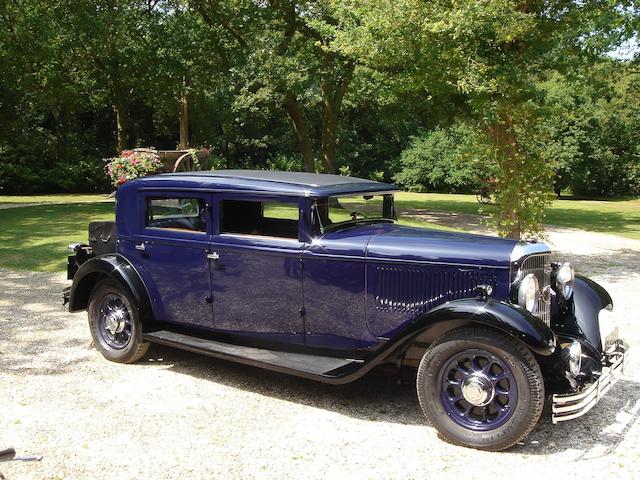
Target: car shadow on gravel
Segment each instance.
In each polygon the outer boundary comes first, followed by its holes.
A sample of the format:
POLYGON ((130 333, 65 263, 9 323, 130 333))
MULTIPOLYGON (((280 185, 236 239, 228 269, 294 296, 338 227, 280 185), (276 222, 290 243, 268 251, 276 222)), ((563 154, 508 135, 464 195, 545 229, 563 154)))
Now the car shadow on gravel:
MULTIPOLYGON (((415 391, 414 372, 404 370, 401 381, 396 369, 391 367, 379 367, 355 382, 345 385, 335 386, 211 358, 154 344, 147 357, 148 366, 160 364, 177 373, 274 398, 306 405, 362 420, 410 425, 419 425, 432 428, 422 414, 415 391)), ((619 381, 600 402, 585 417, 556 425, 551 422, 550 404, 546 406, 538 425, 525 441, 508 451, 516 454, 545 455, 571 449, 579 452, 579 459, 587 459, 608 454, 617 447, 640 416, 640 382, 625 378, 619 381)))
POLYGON ((415 390, 415 381, 408 372, 403 372, 403 378, 401 382, 396 368, 382 367, 375 369, 364 377, 349 384, 337 386, 325 384, 307 379, 225 361, 171 348, 153 344, 146 358, 150 366, 155 364, 170 365, 169 370, 203 380, 210 381, 277 399, 294 402, 366 420, 415 425, 425 425, 425 420, 421 413, 415 390))

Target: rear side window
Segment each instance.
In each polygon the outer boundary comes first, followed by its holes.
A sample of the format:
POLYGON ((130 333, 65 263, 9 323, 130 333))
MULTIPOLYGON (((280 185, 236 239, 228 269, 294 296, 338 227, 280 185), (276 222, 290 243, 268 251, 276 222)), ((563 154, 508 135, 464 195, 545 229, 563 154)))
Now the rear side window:
POLYGON ((298 222, 299 216, 297 204, 292 203, 269 201, 222 200, 221 205, 221 216, 220 233, 234 233, 285 238, 298 239, 298 222))
POLYGON ((185 231, 206 232, 206 211, 204 199, 190 198, 148 198, 146 212, 146 227, 185 231))

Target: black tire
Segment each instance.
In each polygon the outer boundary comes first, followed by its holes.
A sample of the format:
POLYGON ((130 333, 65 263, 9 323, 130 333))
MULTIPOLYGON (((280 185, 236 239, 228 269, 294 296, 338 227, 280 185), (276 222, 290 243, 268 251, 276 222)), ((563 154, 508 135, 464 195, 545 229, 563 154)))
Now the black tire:
POLYGON ((478 327, 471 327, 452 331, 446 334, 427 350, 420 363, 417 375, 417 394, 424 414, 443 437, 454 444, 490 451, 500 451, 508 448, 524 439, 536 425, 543 410, 545 395, 543 378, 539 365, 530 350, 516 340, 489 329, 478 327), (497 370, 498 374, 490 373, 488 378, 506 378, 504 372, 508 371, 505 388, 516 392, 515 397, 505 396, 506 402, 502 405, 497 384, 481 391, 487 395, 480 402, 487 401, 487 407, 470 403, 462 388, 470 377, 463 381, 455 378, 458 371, 471 372, 471 376, 481 374, 478 369, 463 363, 468 358, 484 358, 490 359, 483 365, 491 364, 488 368, 497 370), (503 409, 499 410, 493 405, 494 400, 503 409), (500 372, 501 361, 507 368, 500 372), (454 409, 470 410, 462 414, 454 409), (481 429, 467 423, 476 422, 481 429), (473 412, 481 412, 476 419, 473 412), (451 394, 447 389, 453 383, 451 394), (494 414, 495 420, 488 420, 494 414), (456 391, 459 385, 460 394, 456 391))
POLYGON ((138 309, 130 295, 117 282, 110 280, 104 280, 96 285, 91 293, 88 311, 89 325, 95 347, 103 356, 109 360, 120 363, 134 363, 145 355, 149 347, 149 342, 142 342, 142 329, 138 309), (107 321, 105 312, 115 304, 119 309, 118 328, 113 330, 117 333, 111 333, 106 326, 107 321), (123 331, 118 332, 121 326, 123 331))

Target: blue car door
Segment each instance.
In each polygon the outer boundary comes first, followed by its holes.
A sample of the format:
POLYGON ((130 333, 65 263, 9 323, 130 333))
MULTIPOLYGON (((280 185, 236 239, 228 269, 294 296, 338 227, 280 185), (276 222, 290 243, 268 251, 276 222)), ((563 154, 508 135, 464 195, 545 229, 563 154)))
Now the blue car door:
POLYGON ((159 192, 149 191, 141 195, 138 207, 143 214, 138 234, 130 238, 121 240, 119 247, 121 251, 133 264, 140 274, 148 290, 156 319, 163 322, 209 328, 213 328, 213 314, 211 304, 211 289, 208 253, 212 221, 210 205, 211 194, 197 192, 159 192))
POLYGON ((298 198, 262 198, 258 196, 219 194, 214 201, 214 210, 218 213, 218 231, 211 239, 213 305, 216 330, 261 340, 300 344, 304 342, 301 256, 304 244, 299 239, 298 225, 300 213, 298 198))

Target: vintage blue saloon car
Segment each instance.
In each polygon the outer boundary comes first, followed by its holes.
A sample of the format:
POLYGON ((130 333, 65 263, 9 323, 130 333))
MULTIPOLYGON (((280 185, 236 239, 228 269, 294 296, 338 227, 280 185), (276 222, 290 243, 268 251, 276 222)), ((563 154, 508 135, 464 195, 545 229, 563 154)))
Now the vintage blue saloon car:
POLYGON ((384 362, 417 369, 417 393, 423 412, 444 437, 455 443, 487 450, 505 450, 525 437, 538 422, 546 396, 552 396, 552 422, 570 420, 588 412, 621 375, 626 346, 619 338, 609 294, 599 285, 575 273, 570 263, 552 263, 549 248, 544 244, 402 226, 395 224, 394 186, 364 179, 320 174, 233 170, 156 175, 131 182, 117 190, 116 222, 90 225, 90 245, 70 245, 69 277, 74 282, 63 294, 71 312, 87 310, 95 347, 109 360, 126 363, 138 361, 153 342, 333 384, 352 382, 384 362))

